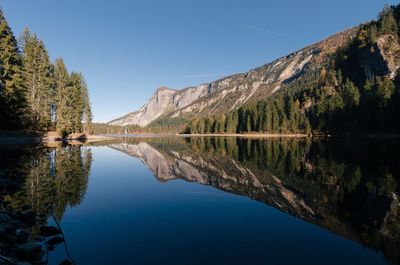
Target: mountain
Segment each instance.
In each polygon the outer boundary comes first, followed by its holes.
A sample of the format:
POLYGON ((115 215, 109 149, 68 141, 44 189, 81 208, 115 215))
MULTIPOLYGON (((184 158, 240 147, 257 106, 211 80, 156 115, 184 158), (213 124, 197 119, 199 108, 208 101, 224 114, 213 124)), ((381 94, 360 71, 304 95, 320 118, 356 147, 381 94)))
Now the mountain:
POLYGON ((189 105, 196 100, 210 93, 208 86, 204 85, 197 87, 192 87, 181 90, 176 90, 170 89, 166 87, 162 87, 158 88, 152 96, 140 110, 130 113, 122 117, 109 122, 109 124, 114 125, 122 125, 120 126, 133 125, 146 126, 159 117, 164 114, 175 110, 183 108, 189 105))
POLYGON ((318 43, 307 47, 248 72, 229 76, 213 82, 180 90, 160 88, 140 110, 110 122, 111 125, 134 125, 145 126, 146 132, 183 132, 193 134, 224 133, 249 133, 254 132, 274 134, 309 134, 378 133, 400 133, 400 6, 386 6, 379 15, 377 19, 334 35, 318 43))
POLYGON ((158 119, 168 119, 179 118, 189 120, 193 117, 201 113, 226 113, 238 108, 247 102, 256 101, 275 93, 285 84, 289 83, 301 76, 304 72, 305 68, 311 65, 319 64, 326 61, 328 56, 344 45, 347 41, 355 36, 357 32, 357 27, 355 27, 330 37, 325 40, 305 48, 245 73, 237 74, 220 79, 210 83, 204 84, 194 87, 190 87, 179 90, 175 90, 164 87, 158 88, 148 101, 137 111, 133 112, 109 122, 110 125, 118 125, 122 126, 133 125, 146 126, 158 119))

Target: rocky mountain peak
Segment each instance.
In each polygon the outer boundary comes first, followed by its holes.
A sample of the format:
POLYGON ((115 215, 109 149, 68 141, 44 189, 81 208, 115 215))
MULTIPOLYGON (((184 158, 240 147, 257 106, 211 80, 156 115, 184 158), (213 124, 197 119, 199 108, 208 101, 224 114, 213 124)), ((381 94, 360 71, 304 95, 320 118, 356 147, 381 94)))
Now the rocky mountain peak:
POLYGON ((157 88, 155 92, 156 93, 167 91, 177 92, 176 91, 176 90, 169 88, 165 86, 160 86, 162 87, 157 88))
POLYGON ((282 85, 290 82, 301 76, 305 67, 311 63, 315 65, 323 63, 327 60, 328 55, 332 53, 345 44, 350 39, 354 37, 357 31, 356 27, 334 35, 322 41, 280 58, 272 62, 251 70, 246 73, 237 74, 220 79, 213 82, 179 90, 175 90, 167 87, 159 87, 143 107, 139 110, 112 121, 108 124, 122 126, 133 125, 146 126, 158 119, 174 119, 179 118, 186 119, 190 119, 202 113, 227 113, 237 108, 250 101, 255 101, 269 96, 278 91, 282 85))

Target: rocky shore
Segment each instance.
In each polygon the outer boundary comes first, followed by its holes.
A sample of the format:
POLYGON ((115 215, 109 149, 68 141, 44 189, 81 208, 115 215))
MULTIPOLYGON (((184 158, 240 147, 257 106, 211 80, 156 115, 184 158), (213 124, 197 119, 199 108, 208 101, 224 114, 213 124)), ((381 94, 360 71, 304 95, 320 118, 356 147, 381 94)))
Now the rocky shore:
POLYGON ((16 213, 9 209, 3 210, 0 214, 0 264, 17 264, 21 265, 36 264, 46 264, 43 260, 45 253, 45 248, 42 240, 31 232, 33 227, 36 223, 36 216, 32 210, 27 206, 23 212, 16 213))
POLYGON ((5 132, 0 130, 0 145, 19 145, 40 144, 45 143, 43 144, 58 142, 65 142, 69 143, 75 141, 75 142, 84 143, 94 142, 108 140, 113 139, 112 137, 96 135, 92 135, 81 133, 77 133, 71 134, 64 138, 63 138, 56 132, 49 132, 40 134, 38 133, 30 133, 22 131, 9 131, 5 132))
POLYGON ((0 264, 18 264, 22 265, 35 264, 43 264, 42 261, 44 254, 44 248, 40 238, 37 238, 33 233, 34 229, 33 228, 37 223, 39 217, 34 213, 29 205, 22 206, 18 209, 13 208, 10 203, 6 198, 16 192, 19 188, 22 180, 11 176, 8 171, 3 169, 4 170, 0 170, 0 264))
MULTIPOLYGON (((55 246, 64 242, 62 230, 56 227, 47 225, 48 216, 42 215, 37 215, 30 205, 26 205, 18 206, 14 205, 7 199, 20 189, 20 185, 22 180, 11 176, 5 170, 0 170, 0 265, 36 265, 47 264, 48 253, 53 250, 55 246)), ((67 260, 62 263, 64 265, 73 264, 67 260)))

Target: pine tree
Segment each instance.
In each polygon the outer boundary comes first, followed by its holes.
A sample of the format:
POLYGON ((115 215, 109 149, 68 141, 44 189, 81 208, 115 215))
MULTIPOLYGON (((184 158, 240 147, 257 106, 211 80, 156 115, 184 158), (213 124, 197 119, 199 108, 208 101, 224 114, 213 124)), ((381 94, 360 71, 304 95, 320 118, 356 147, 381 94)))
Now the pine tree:
POLYGON ((246 126, 245 128, 246 132, 251 132, 251 121, 250 116, 248 113, 246 116, 246 126))
POLYGON ((381 34, 389 34, 395 32, 397 32, 398 28, 397 27, 397 22, 394 16, 393 9, 389 6, 387 6, 381 11, 380 16, 380 27, 379 29, 381 34))
POLYGON ((373 45, 375 43, 377 36, 377 28, 375 24, 374 24, 370 26, 368 30, 368 37, 369 45, 373 45))
POLYGON ((31 35, 27 28, 22 35, 22 43, 23 47, 22 60, 23 64, 22 73, 28 106, 30 124, 33 129, 38 130, 49 130, 51 123, 51 114, 53 81, 51 69, 51 65, 47 51, 42 41, 39 40, 35 35, 31 35))
POLYGON ((204 133, 205 133, 205 121, 204 119, 200 119, 197 125, 197 131, 196 129, 197 133, 201 134, 204 133))
POLYGON ((395 90, 395 88, 393 83, 394 82, 389 79, 386 79, 381 82, 379 82, 377 87, 376 94, 378 101, 378 106, 381 111, 385 110, 388 105, 391 98, 395 90))
POLYGON ((343 87, 343 98, 344 102, 346 105, 346 107, 351 108, 358 106, 360 101, 360 94, 358 88, 354 85, 355 84, 348 79, 347 79, 343 87))
POLYGON ((76 133, 81 132, 82 128, 82 123, 84 111, 85 104, 83 96, 83 91, 85 84, 82 74, 74 72, 70 74, 70 87, 69 92, 71 99, 70 104, 71 102, 71 116, 72 132, 76 133))
POLYGON ((57 130, 62 136, 66 136, 73 131, 73 127, 72 120, 73 115, 71 110, 72 106, 71 97, 70 98, 71 92, 70 79, 69 74, 62 59, 60 58, 56 60, 54 67, 54 81, 55 87, 56 115, 56 126, 57 130))
POLYGON ((0 127, 4 129, 14 129, 23 127, 25 124, 25 110, 26 106, 24 94, 24 89, 22 84, 21 71, 22 62, 17 43, 12 31, 7 22, 1 9, 0 12, 0 127))
POLYGON ((278 131, 279 129, 279 115, 274 104, 272 104, 271 109, 271 131, 274 132, 278 131))
POLYGON ((215 132, 218 133, 222 133, 224 132, 225 116, 223 113, 221 116, 216 119, 215 123, 216 125, 215 124, 216 129, 215 132))
POLYGON ((82 119, 83 125, 83 132, 91 134, 92 132, 92 115, 90 99, 89 97, 87 85, 82 75, 82 81, 81 86, 82 84, 81 90, 83 102, 83 121, 82 119))
POLYGON ((228 133, 235 133, 235 127, 236 127, 234 123, 233 116, 233 114, 229 114, 231 115, 228 115, 228 117, 226 121, 226 130, 224 130, 228 133))

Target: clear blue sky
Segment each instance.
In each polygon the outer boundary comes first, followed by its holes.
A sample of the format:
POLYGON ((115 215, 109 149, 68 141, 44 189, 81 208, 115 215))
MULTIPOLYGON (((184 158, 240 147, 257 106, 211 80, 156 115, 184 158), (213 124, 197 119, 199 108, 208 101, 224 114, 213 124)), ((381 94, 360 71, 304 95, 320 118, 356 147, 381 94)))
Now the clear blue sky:
POLYGON ((225 75, 246 71, 252 68, 259 66, 349 27, 374 19, 385 4, 397 4, 399 1, 383 0, 337 0, 333 1, 317 0, 225 0, 115 0, 111 1, 89 0, 4 0, 0 3, 15 34, 19 35, 25 26, 35 33, 45 42, 52 59, 62 56, 70 70, 79 71, 87 78, 95 121, 107 121, 137 109, 148 99, 158 86, 167 86, 173 88, 182 88, 214 80, 225 75))

